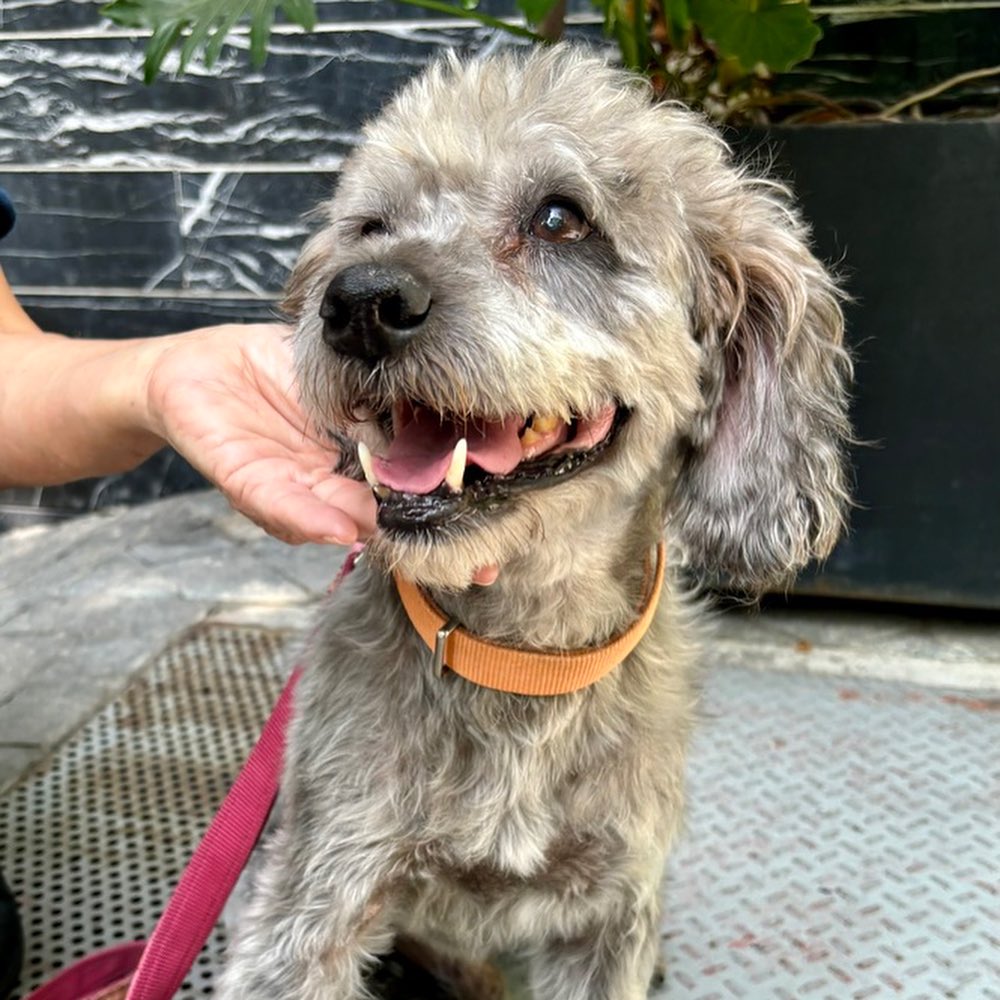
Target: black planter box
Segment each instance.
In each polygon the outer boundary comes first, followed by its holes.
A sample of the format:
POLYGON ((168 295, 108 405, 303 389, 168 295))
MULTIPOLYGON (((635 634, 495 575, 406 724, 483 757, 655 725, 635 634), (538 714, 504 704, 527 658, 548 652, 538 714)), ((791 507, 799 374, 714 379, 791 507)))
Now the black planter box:
POLYGON ((849 340, 857 365, 853 420, 859 443, 852 451, 858 505, 851 518, 851 530, 822 570, 799 580, 798 593, 1000 609, 1000 153, 1000 119, 982 121, 839 125, 776 128, 762 136, 777 155, 776 170, 790 180, 812 226, 819 255, 839 269, 853 301, 846 307, 849 340))

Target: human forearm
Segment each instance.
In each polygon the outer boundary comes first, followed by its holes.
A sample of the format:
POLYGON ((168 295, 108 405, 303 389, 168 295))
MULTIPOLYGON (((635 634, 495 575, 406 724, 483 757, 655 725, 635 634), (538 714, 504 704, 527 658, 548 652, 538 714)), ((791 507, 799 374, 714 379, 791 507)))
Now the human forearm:
POLYGON ((374 498, 366 485, 336 474, 337 454, 323 429, 316 430, 299 405, 287 327, 271 324, 215 326, 167 336, 127 341, 72 340, 40 332, 29 319, 25 325, 4 303, 0 293, 0 486, 52 484, 129 469, 166 442, 225 493, 231 504, 280 539, 292 542, 352 542, 374 530, 374 498))
POLYGON ((0 268, 0 335, 19 333, 41 333, 40 329, 26 313, 10 287, 2 268, 0 268))
POLYGON ((150 367, 149 352, 158 348, 155 342, 77 340, 31 331, 14 332, 8 327, 0 336, 0 486, 59 484, 88 476, 108 474, 133 467, 164 444, 150 429, 145 388, 150 367))

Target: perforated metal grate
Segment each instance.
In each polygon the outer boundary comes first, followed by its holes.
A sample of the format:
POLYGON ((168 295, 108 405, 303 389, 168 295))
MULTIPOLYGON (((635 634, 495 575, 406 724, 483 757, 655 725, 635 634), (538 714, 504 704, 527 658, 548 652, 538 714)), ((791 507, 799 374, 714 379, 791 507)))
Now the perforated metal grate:
POLYGON ((687 1000, 860 1000, 898 998, 905 1000, 998 1000, 1000 988, 1000 699, 894 684, 716 668, 708 674, 702 707, 706 718, 695 736, 689 775, 689 833, 671 861, 665 927, 671 989, 662 996, 687 1000))
MULTIPOLYGON (((691 756, 689 833, 671 861, 664 930, 669 967, 667 987, 657 996, 674 1000, 870 1000, 1000 1000, 1000 793, 1000 701, 903 685, 716 668, 706 673, 704 716, 691 756)), ((44 767, 0 802, 0 863, 21 899, 28 937, 27 988, 74 958, 102 945, 147 934, 182 866, 242 762, 281 686, 283 634, 256 629, 204 625, 161 654, 145 678, 93 720, 44 767)), ((217 931, 180 995, 186 999, 209 994, 224 942, 217 931)))
MULTIPOLYGON (((246 756, 281 684, 283 635, 268 631, 207 626, 197 629, 167 649, 125 695, 96 716, 45 765, 0 801, 0 864, 20 901, 26 936, 25 990, 30 989, 75 958, 111 943, 147 936, 188 857, 246 756)), ((210 994, 213 974, 225 944, 218 930, 201 955, 179 996, 189 998, 210 994)))

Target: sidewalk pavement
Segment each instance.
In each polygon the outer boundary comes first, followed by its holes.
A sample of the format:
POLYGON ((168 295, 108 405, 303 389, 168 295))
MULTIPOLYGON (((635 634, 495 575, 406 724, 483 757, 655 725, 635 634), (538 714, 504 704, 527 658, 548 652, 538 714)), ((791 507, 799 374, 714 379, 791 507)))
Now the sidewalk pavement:
MULTIPOLYGON (((0 536, 0 794, 117 695, 168 641, 204 619, 302 631, 345 554, 337 547, 282 545, 227 507, 221 495, 203 491, 132 508, 98 512, 56 525, 25 528, 0 536)), ((1000 690, 1000 629, 985 623, 849 610, 810 611, 772 609, 728 611, 716 615, 715 636, 706 650, 705 665, 890 679, 984 692, 1000 690)))

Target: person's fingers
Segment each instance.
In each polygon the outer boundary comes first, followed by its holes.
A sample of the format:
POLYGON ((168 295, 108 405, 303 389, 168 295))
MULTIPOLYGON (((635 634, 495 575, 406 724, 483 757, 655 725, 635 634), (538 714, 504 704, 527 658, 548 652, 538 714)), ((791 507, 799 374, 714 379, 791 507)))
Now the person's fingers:
MULTIPOLYGON (((267 485, 240 499, 230 497, 235 507, 276 538, 292 544, 300 544, 305 542, 351 544, 359 538, 359 525, 351 512, 327 502, 301 484, 286 481, 267 485)), ((353 491, 343 491, 348 500, 353 500, 353 491)))
POLYGON ((365 539, 375 532, 377 507, 375 499, 369 485, 340 476, 331 476, 312 486, 312 491, 321 501, 346 513, 351 518, 357 529, 357 537, 365 539))

